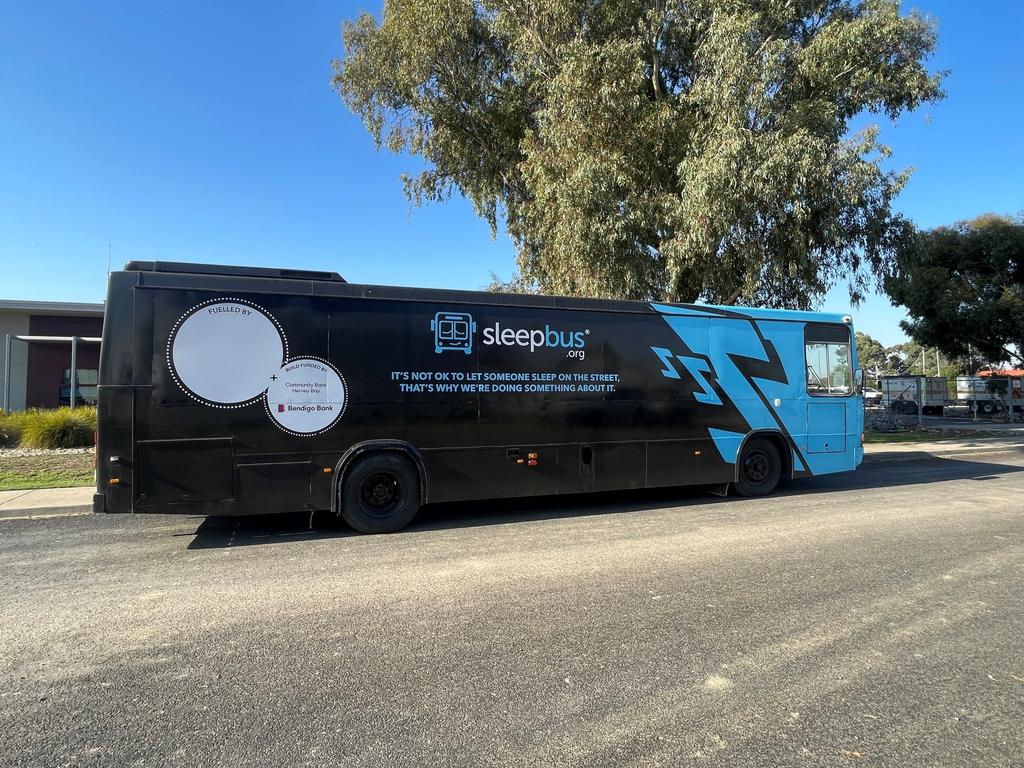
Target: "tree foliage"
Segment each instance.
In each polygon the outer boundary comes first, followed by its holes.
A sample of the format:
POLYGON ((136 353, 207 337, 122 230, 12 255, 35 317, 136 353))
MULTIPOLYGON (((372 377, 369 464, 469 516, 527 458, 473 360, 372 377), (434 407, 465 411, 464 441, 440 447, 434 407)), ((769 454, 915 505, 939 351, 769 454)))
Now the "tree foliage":
POLYGON ((951 378, 963 375, 972 375, 983 362, 978 356, 973 361, 966 357, 952 356, 943 353, 935 347, 926 347, 912 339, 906 342, 889 347, 886 351, 892 375, 908 374, 930 376, 940 375, 951 378))
POLYGON ((948 355, 978 355, 989 360, 1024 362, 1024 219, 987 214, 970 221, 919 233, 900 251, 884 287, 893 301, 907 307, 910 319, 902 324, 905 331, 921 344, 940 348, 948 355))
POLYGON ((959 376, 974 374, 981 360, 957 356, 951 357, 937 352, 936 348, 926 348, 913 340, 887 347, 866 333, 856 331, 856 342, 859 364, 865 371, 870 385, 877 386, 881 377, 906 375, 943 376, 952 380, 959 376))
POLYGON ((873 378, 883 375, 887 375, 891 367, 887 349, 878 341, 863 332, 857 331, 855 337, 859 365, 873 378))
POLYGON ((417 204, 462 193, 495 230, 503 221, 516 246, 520 279, 544 292, 593 296, 807 307, 835 282, 846 279, 856 300, 905 229, 889 206, 909 174, 882 169, 890 153, 873 126, 850 136, 850 120, 864 111, 892 116, 941 97, 940 78, 924 65, 936 43, 935 24, 916 13, 902 16, 896 0, 385 0, 381 23, 368 13, 344 25, 345 56, 334 64, 333 85, 379 145, 424 158, 424 170, 404 177, 405 193, 417 204))
POLYGON ((525 278, 520 274, 514 274, 512 278, 508 280, 503 280, 496 274, 492 272, 490 276, 490 282, 487 288, 488 291, 496 293, 529 294, 537 294, 541 293, 540 287, 536 283, 525 278))

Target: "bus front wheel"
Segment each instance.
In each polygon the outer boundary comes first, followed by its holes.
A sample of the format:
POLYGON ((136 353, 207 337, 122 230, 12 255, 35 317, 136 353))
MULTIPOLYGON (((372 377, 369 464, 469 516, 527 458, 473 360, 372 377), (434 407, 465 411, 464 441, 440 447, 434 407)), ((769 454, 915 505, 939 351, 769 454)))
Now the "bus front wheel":
POLYGON ((386 533, 398 531, 410 523, 420 508, 419 480, 417 470, 411 462, 397 453, 376 453, 356 460, 345 473, 339 500, 341 517, 354 529, 363 533, 386 533))
POLYGON ((739 495, 748 497, 768 495, 776 488, 781 476, 781 460, 778 450, 772 442, 763 438, 753 438, 746 444, 739 459, 738 476, 734 487, 739 495))

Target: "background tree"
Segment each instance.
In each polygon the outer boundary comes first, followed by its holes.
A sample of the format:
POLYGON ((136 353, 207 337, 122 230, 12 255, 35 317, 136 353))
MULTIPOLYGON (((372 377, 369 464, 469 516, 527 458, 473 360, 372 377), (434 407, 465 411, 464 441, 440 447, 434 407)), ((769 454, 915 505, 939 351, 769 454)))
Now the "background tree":
POLYGON ((488 291, 496 293, 533 294, 542 293, 536 282, 531 281, 519 274, 515 274, 510 280, 503 280, 496 274, 492 272, 490 275, 490 282, 487 288, 488 291))
POLYGON ((870 384, 877 387, 879 378, 883 376, 913 375, 940 376, 949 378, 953 382, 957 376, 972 375, 980 361, 975 360, 973 366, 968 358, 947 356, 933 348, 925 348, 913 340, 887 347, 867 334, 857 331, 856 338, 859 365, 865 370, 870 384))
POLYGON ((381 23, 368 13, 344 26, 345 57, 334 63, 333 85, 382 147, 423 157, 425 170, 404 177, 405 193, 417 204, 462 193, 495 230, 503 220, 518 250, 519 280, 546 293, 611 297, 808 307, 831 285, 845 278, 856 300, 907 230, 889 206, 909 175, 882 169, 889 152, 872 126, 850 137, 849 120, 866 111, 894 117, 941 96, 939 77, 924 66, 936 43, 935 24, 914 12, 902 16, 896 0, 385 0, 381 23))
POLYGON ((879 377, 889 373, 889 364, 886 348, 879 342, 865 333, 857 331, 855 337, 859 364, 866 372, 869 380, 873 386, 877 386, 879 377))
POLYGON ((1024 363, 1024 216, 1016 218, 987 214, 970 221, 919 233, 900 250, 892 272, 885 282, 885 289, 893 301, 907 307, 910 320, 902 323, 903 328, 920 344, 937 347, 948 355, 1024 363))
POLYGON ((890 375, 909 375, 942 376, 952 378, 973 373, 968 360, 957 356, 949 356, 933 347, 925 347, 913 339, 886 349, 890 364, 890 375))

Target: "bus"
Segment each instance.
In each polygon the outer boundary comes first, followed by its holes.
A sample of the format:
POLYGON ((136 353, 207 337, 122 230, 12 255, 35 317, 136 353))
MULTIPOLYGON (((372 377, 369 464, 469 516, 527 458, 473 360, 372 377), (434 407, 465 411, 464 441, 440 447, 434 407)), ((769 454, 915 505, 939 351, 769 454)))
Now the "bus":
POLYGON ((338 273, 156 262, 130 262, 109 277, 99 373, 95 512, 237 515, 329 510, 363 533, 393 532, 410 524, 422 504, 691 485, 717 486, 745 497, 769 494, 781 480, 854 470, 862 460, 862 380, 849 315, 349 284, 338 273))

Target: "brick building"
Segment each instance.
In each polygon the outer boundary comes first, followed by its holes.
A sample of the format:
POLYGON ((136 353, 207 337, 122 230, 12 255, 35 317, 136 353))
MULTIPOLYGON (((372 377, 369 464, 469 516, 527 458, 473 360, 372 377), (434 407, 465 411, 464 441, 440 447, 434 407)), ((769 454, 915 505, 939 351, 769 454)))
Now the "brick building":
POLYGON ((101 336, 104 309, 103 304, 35 301, 0 300, 0 394, 9 410, 37 407, 50 408, 69 404, 71 392, 72 337, 79 338, 75 346, 77 375, 75 382, 77 404, 95 403, 99 353, 99 345, 95 340, 101 336), (9 370, 9 380, 5 375, 9 370))

